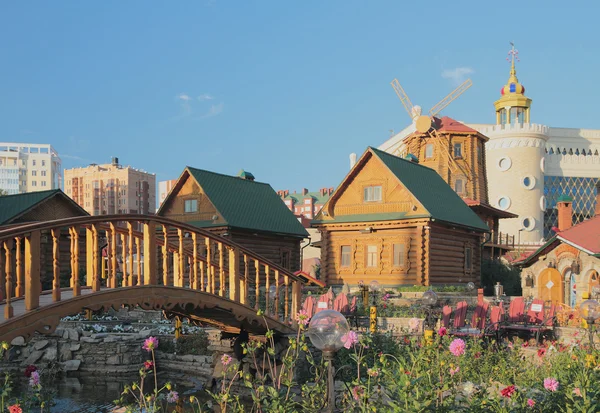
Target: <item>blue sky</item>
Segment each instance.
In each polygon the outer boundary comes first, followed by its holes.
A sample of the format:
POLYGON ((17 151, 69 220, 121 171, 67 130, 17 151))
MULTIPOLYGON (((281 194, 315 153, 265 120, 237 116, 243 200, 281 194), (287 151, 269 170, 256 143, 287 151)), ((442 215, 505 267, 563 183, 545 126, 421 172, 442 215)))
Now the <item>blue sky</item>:
POLYGON ((350 152, 362 153, 368 145, 379 146, 391 133, 407 126, 409 118, 388 82, 397 76, 413 102, 428 109, 456 86, 457 79, 442 74, 468 72, 475 85, 442 113, 465 122, 494 122, 493 104, 508 77, 509 66, 505 59, 512 40, 520 52, 518 75, 533 100, 532 121, 558 127, 599 128, 597 97, 600 93, 597 23, 598 7, 589 2, 587 7, 561 2, 521 2, 512 9, 508 3, 474 1, 411 2, 401 1, 242 1, 206 0, 170 2, 105 0, 101 1, 15 1, 0 2, 0 79, 0 141, 50 143, 57 149, 66 168, 110 161, 111 156, 118 156, 122 162, 157 174, 157 181, 176 178, 186 165, 234 175, 242 167, 279 190, 337 186, 348 170, 350 152))

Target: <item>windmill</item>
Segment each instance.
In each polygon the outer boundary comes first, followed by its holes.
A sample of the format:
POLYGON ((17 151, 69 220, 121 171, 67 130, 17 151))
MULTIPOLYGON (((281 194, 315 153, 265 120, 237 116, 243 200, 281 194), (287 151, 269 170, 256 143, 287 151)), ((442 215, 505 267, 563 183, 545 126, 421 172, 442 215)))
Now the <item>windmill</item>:
MULTIPOLYGON (((447 156, 449 165, 454 172, 458 169, 462 171, 469 180, 471 173, 466 173, 460 165, 456 161, 450 152, 450 150, 447 146, 443 145, 440 138, 437 134, 435 117, 453 101, 465 92, 468 88, 472 86, 472 81, 468 79, 460 85, 443 99, 431 108, 428 115, 423 115, 421 107, 417 105, 413 106, 408 96, 396 78, 391 83, 392 86, 415 125, 417 131, 423 134, 427 134, 433 138, 433 142, 437 146, 439 153, 443 154, 447 156)), ((465 168, 470 169, 466 163, 465 168)))

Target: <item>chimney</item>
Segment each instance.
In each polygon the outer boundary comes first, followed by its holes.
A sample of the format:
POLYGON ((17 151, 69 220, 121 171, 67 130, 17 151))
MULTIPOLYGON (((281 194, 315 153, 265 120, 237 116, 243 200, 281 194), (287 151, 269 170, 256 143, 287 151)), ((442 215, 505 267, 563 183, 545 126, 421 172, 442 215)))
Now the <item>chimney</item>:
POLYGON ((332 187, 330 188, 329 189, 329 195, 333 194, 334 190, 334 188, 332 187))
POLYGON ((306 195, 308 193, 308 189, 304 188, 303 187, 302 194, 302 195, 306 195))
POLYGON ((114 166, 118 166, 119 162, 119 159, 116 157, 112 157, 111 160, 112 165, 114 166))
POLYGON ((357 157, 356 153, 352 153, 349 155, 350 161, 350 167, 351 169, 355 166, 357 157))
POLYGON ((558 227, 559 233, 568 229, 572 226, 572 198, 567 195, 562 194, 557 200, 558 220, 558 227))
POLYGON ((600 216, 600 180, 598 180, 596 184, 596 189, 597 193, 596 197, 596 201, 595 216, 600 216))

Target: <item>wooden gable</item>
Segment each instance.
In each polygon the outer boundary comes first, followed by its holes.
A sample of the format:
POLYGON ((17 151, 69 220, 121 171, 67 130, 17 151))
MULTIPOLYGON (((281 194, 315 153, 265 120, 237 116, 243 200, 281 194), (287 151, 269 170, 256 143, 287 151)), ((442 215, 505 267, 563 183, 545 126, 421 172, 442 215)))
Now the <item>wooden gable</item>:
POLYGON ((159 210, 158 214, 162 216, 183 222, 205 222, 210 221, 214 226, 227 225, 222 216, 213 204, 197 181, 186 170, 183 173, 162 206, 159 210), (196 200, 197 204, 197 211, 193 212, 186 212, 185 205, 187 200, 196 200))
MULTIPOLYGON (((426 215, 427 211, 416 198, 385 165, 378 157, 372 156, 372 152, 367 152, 324 207, 331 219, 354 215, 367 215, 387 213, 405 213, 406 218, 426 215), (365 201, 365 187, 381 187, 381 201, 365 201)), ((321 212, 316 219, 322 219, 326 222, 327 218, 321 212)))

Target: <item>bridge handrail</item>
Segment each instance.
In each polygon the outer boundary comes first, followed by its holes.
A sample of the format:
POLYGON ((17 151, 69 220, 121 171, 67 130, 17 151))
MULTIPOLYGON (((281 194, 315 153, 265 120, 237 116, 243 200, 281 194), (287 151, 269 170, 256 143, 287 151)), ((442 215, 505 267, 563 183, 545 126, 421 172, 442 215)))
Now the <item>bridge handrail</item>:
POLYGON ((306 282, 291 271, 258 255, 247 248, 242 246, 227 238, 222 237, 209 231, 194 226, 186 223, 155 215, 133 214, 118 214, 114 215, 103 215, 93 216, 73 217, 55 220, 25 224, 5 229, 0 231, 0 241, 13 238, 34 231, 42 231, 60 227, 100 223, 112 223, 129 221, 146 222, 153 222, 182 229, 205 237, 224 244, 228 246, 238 248, 240 252, 255 260, 257 260, 291 279, 305 284, 306 282))

